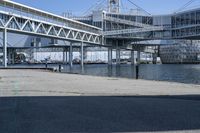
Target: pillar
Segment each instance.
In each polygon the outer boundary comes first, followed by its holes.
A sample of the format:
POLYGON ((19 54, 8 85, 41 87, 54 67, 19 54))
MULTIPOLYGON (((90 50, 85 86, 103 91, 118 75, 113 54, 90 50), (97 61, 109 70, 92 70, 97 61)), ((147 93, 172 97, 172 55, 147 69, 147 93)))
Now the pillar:
POLYGON ((141 56, 140 48, 137 52, 137 64, 140 64, 140 54, 141 56))
POLYGON ((157 64, 157 53, 153 53, 153 64, 157 64))
POLYGON ((67 64, 67 59, 68 61, 67 57, 67 54, 68 50, 69 49, 65 48, 63 50, 63 64, 67 64))
POLYGON ((120 62, 120 49, 118 47, 116 50, 116 62, 119 66, 120 62))
POLYGON ((120 50, 119 45, 117 40, 116 49, 116 64, 119 65, 120 63, 120 50))
POLYGON ((112 48, 109 47, 108 50, 108 65, 112 65, 112 48))
POLYGON ((3 34, 3 65, 6 69, 7 65, 7 29, 4 29, 3 34))
POLYGON ((69 48, 66 48, 65 55, 66 59, 64 60, 66 60, 66 64, 68 64, 68 60, 69 60, 68 56, 69 48))
POLYGON ((12 51, 12 58, 11 56, 12 60, 11 64, 15 64, 15 56, 16 50, 14 48, 12 51))
POLYGON ((12 63, 12 49, 7 49, 7 63, 10 64, 12 63))
POLYGON ((135 64, 134 53, 134 49, 132 49, 131 52, 131 64, 134 65, 135 64))
POLYGON ((73 48, 72 43, 70 43, 69 54, 69 61, 70 67, 73 67, 73 48))
POLYGON ((81 42, 81 52, 80 50, 81 56, 81 62, 80 63, 81 67, 84 67, 84 49, 83 42, 81 42))

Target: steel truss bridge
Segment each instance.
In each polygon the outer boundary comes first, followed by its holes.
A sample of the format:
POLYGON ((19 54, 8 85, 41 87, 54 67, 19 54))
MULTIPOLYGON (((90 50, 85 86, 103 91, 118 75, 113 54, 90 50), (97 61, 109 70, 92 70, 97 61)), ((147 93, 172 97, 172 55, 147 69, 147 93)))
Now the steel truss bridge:
POLYGON ((7 64, 6 60, 7 56, 7 43, 8 39, 7 36, 7 32, 11 32, 19 34, 33 35, 38 36, 50 38, 63 40, 73 42, 87 43, 88 44, 102 45, 102 30, 99 28, 66 18, 46 12, 30 7, 14 2, 5 0, 1 0, 0 3, 0 28, 2 32, 3 30, 3 37, 4 65, 6 68, 7 64))
MULTIPOLYGON (((131 41, 138 40, 142 41, 143 40, 168 39, 187 39, 191 37, 196 38, 200 37, 200 13, 198 18, 197 16, 197 11, 191 11, 196 13, 195 19, 196 23, 181 25, 183 21, 179 19, 179 13, 172 17, 172 22, 174 22, 171 27, 166 27, 161 25, 157 26, 151 24, 138 22, 115 17, 107 16, 103 16, 103 21, 112 23, 116 23, 119 28, 121 23, 123 25, 129 26, 129 28, 120 28, 108 30, 104 30, 104 26, 100 28, 71 19, 63 17, 40 10, 27 6, 14 2, 6 0, 0 0, 0 29, 3 33, 3 44, 4 66, 7 67, 7 50, 8 38, 7 34, 8 32, 20 34, 31 35, 36 36, 67 41, 71 43, 69 48, 70 54, 70 59, 72 63, 72 43, 81 43, 81 54, 82 66, 83 64, 83 43, 85 44, 102 46, 107 47, 111 47, 106 42, 107 38, 115 41, 117 40, 123 40, 124 43, 127 39, 130 47, 131 41), (172 32, 171 36, 164 37, 162 33, 166 32, 172 32), (155 36, 154 33, 159 33, 159 36, 155 36)), ((116 49, 125 48, 119 45, 116 49)), ((117 56, 119 58, 119 51, 117 56)), ((111 53, 109 51, 109 57, 111 53)), ((119 42, 117 41, 117 46, 119 42)))

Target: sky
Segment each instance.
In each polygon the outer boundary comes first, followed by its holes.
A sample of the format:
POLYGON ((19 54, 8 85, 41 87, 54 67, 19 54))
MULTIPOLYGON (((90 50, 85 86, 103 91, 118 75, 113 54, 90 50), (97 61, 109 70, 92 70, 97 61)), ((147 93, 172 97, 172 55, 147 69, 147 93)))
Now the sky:
MULTIPOLYGON (((69 11, 76 15, 81 15, 86 11, 99 0, 11 0, 13 1, 40 9, 54 13, 60 15, 64 12, 68 12, 69 11)), ((190 0, 131 0, 141 7, 150 13, 154 15, 163 14, 167 14, 172 13, 175 11, 176 11, 186 3, 190 0)), ((124 2, 124 7, 130 8, 134 8, 134 6, 129 3, 124 2)), ((122 0, 125 1, 127 0, 122 0)), ((196 0, 198 1, 200 0, 196 0)))

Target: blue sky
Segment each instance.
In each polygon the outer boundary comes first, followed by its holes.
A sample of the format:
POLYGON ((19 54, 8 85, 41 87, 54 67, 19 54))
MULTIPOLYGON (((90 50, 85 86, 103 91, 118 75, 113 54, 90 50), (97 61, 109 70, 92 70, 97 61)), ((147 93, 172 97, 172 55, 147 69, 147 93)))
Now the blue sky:
MULTIPOLYGON (((86 11, 88 9, 98 1, 99 0, 12 0, 26 5, 32 6, 36 8, 51 12, 59 15, 66 11, 71 11, 77 15, 79 15, 86 11)), ((181 7, 190 0, 131 0, 133 1, 141 7, 143 8, 152 14, 164 14, 171 13, 174 11, 175 11, 181 7)), ((126 4, 127 7, 131 7, 133 5, 129 4, 126 4)), ((122 0, 125 1, 127 0, 122 0)))

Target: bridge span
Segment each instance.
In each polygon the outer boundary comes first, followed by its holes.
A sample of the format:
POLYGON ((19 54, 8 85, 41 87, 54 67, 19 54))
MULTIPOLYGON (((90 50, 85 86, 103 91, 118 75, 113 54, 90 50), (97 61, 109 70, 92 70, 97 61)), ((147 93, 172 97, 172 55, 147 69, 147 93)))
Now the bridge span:
POLYGON ((57 15, 11 1, 5 0, 0 0, 0 30, 2 33, 2 42, 0 46, 3 50, 3 61, 4 67, 7 67, 8 60, 12 60, 7 58, 13 52, 7 49, 14 48, 26 48, 49 47, 57 47, 62 48, 69 52, 69 60, 71 67, 73 63, 73 47, 80 47, 81 59, 81 64, 83 67, 84 61, 84 47, 93 46, 108 47, 108 63, 112 65, 112 52, 114 48, 116 51, 117 63, 120 63, 120 49, 132 50, 132 60, 134 60, 134 51, 138 51, 138 59, 141 51, 144 51, 146 46, 156 46, 155 50, 158 54, 158 45, 162 45, 154 40, 172 40, 181 39, 198 40, 200 35, 200 9, 196 9, 169 15, 158 15, 156 16, 148 14, 128 14, 120 13, 119 10, 111 10, 112 6, 108 11, 101 10, 93 11, 92 14, 85 16, 68 18, 57 15), (11 33, 16 35, 25 35, 32 36, 34 39, 27 45, 20 45, 14 46, 9 44, 14 39, 7 35, 11 33), (51 40, 47 45, 40 44, 41 40, 36 38, 47 38, 51 40), (58 40, 63 40, 64 44, 58 43, 58 40))

